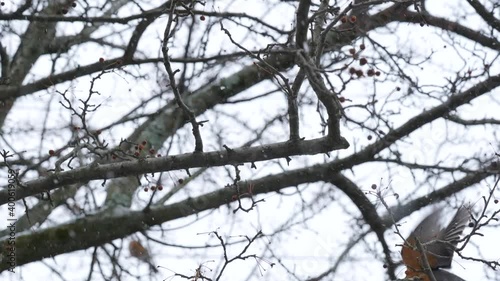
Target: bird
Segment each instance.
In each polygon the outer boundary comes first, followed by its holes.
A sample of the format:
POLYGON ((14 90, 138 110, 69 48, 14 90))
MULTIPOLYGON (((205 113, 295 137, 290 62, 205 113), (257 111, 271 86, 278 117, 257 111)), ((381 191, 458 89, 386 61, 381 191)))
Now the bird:
POLYGON ((431 281, 430 277, 425 272, 421 253, 417 248, 417 238, 424 250, 427 261, 434 276, 437 281, 465 281, 465 280, 441 268, 451 268, 451 264, 454 252, 462 234, 470 218, 469 207, 462 204, 457 210, 454 216, 448 225, 444 226, 440 223, 443 213, 443 208, 438 209, 422 220, 405 241, 401 251, 403 262, 407 268, 406 273, 406 279, 419 278, 423 281, 431 281))
POLYGON ((146 248, 137 240, 131 240, 129 244, 129 249, 130 255, 144 262, 149 264, 150 268, 154 273, 158 273, 158 269, 153 264, 151 256, 146 248))

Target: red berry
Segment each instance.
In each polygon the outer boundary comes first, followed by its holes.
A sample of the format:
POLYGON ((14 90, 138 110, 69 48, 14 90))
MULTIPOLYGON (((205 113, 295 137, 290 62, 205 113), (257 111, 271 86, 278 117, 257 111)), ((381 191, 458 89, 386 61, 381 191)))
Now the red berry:
POLYGON ((496 204, 498 204, 499 200, 497 199, 495 199, 494 202, 496 204))
POLYGON ((356 74, 358 77, 362 77, 363 75, 363 71, 362 70, 358 70, 357 69, 356 74))
POLYGON ((367 59, 366 58, 362 58, 359 60, 360 64, 361 65, 365 65, 367 63, 367 59))
POLYGON ((349 69, 349 73, 352 75, 356 73, 356 69, 352 67, 349 69))
POLYGON ((139 157, 140 155, 140 153, 139 152, 135 152, 134 155, 134 156, 139 157))
POLYGON ((144 190, 146 192, 148 192, 149 188, 148 190, 148 187, 145 187, 144 190))
POLYGON ((375 74, 376 76, 380 76, 381 75, 380 71, 376 71, 375 74))
POLYGON ((205 19, 206 19, 204 15, 201 15, 200 18, 201 21, 205 21, 205 19))
POLYGON ((351 16, 350 18, 350 22, 353 23, 355 23, 357 19, 357 17, 355 16, 351 16))
POLYGON ((352 55, 353 55, 357 52, 356 51, 354 48, 350 48, 352 49, 349 49, 349 53, 352 55))
POLYGON ((156 186, 151 186, 151 190, 154 191, 156 188, 156 186))
POLYGON ((178 179, 178 183, 181 184, 184 182, 184 179, 178 179))
POLYGON ((157 154, 157 157, 161 157, 162 155, 161 154, 157 154))
POLYGON ((144 141, 143 139, 142 144, 144 147, 147 143, 147 141, 145 140, 144 141))
POLYGON ((102 58, 99 58, 99 62, 102 63, 104 62, 104 58, 100 57, 102 58))
POLYGON ((371 187, 372 189, 376 189, 377 187, 377 185, 376 184, 372 184, 371 187))
POLYGON ((71 4, 73 8, 77 6, 76 2, 74 2, 71 4))
POLYGON ((370 134, 367 138, 369 140, 371 140, 373 138, 370 134))
POLYGON ((49 154, 50 156, 54 156, 55 155, 55 151, 51 149, 50 151, 49 149, 49 154))
POLYGON ((399 87, 400 86, 396 87, 396 91, 400 91, 402 89, 399 87))
POLYGON ((345 16, 344 16, 341 18, 341 22, 344 23, 348 22, 347 21, 347 17, 345 16))
POLYGON ((157 188, 160 192, 161 191, 163 190, 163 186, 162 185, 158 185, 157 188))
POLYGON ((363 44, 361 44, 360 47, 361 50, 363 50, 367 47, 363 44))
POLYGON ((375 75, 375 71, 373 69, 369 69, 367 72, 367 75, 370 76, 370 77, 375 75))
POLYGON ((138 148, 138 149, 142 151, 144 148, 144 146, 143 145, 139 145, 138 148))
POLYGON ((149 152, 152 156, 153 155, 155 154, 155 150, 154 149, 150 149, 149 152))
POLYGON ((340 95, 339 100, 341 103, 345 102, 346 98, 345 100, 345 97, 341 96, 340 95))

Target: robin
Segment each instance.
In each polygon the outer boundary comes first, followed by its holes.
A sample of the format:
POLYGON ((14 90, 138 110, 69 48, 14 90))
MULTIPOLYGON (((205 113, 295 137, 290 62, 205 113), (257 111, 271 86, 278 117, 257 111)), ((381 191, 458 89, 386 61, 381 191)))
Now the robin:
POLYGON ((152 261, 152 259, 147 249, 137 240, 131 240, 129 244, 129 249, 130 255, 144 262, 148 263, 152 271, 156 273, 158 272, 158 270, 154 265, 152 261))
POLYGON ((416 239, 420 242, 424 250, 427 261, 434 276, 437 281, 465 281, 465 280, 453 274, 441 269, 442 268, 451 268, 451 264, 454 252, 461 235, 470 217, 468 207, 461 206, 456 212, 450 223, 444 228, 440 223, 443 210, 441 209, 437 210, 425 218, 415 229, 406 240, 401 251, 403 262, 407 266, 406 275, 406 279, 419 278, 423 281, 431 281, 430 277, 425 272, 421 253, 417 248, 416 239))

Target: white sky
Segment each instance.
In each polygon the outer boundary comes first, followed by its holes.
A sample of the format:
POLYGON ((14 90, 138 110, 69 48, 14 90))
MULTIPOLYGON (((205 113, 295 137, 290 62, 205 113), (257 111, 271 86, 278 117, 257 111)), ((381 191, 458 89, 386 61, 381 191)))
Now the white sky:
MULTIPOLYGON (((303 278, 317 275, 330 266, 338 256, 355 233, 361 233, 348 214, 360 215, 346 197, 334 188, 319 183, 301 187, 304 201, 316 204, 322 192, 335 197, 336 201, 323 209, 301 210, 304 204, 298 196, 262 195, 266 200, 250 213, 237 212, 234 216, 225 206, 210 212, 210 217, 195 222, 195 216, 167 223, 164 228, 175 228, 190 223, 189 227, 163 233, 154 230, 151 235, 162 240, 185 245, 218 244, 217 239, 204 233, 216 230, 222 235, 243 235, 252 236, 260 229, 269 234, 279 227, 295 211, 299 221, 304 214, 317 213, 306 225, 300 224, 274 238, 258 240, 248 251, 266 257, 269 253, 264 250, 269 246, 285 265, 303 278)), ((461 49, 478 47, 482 55, 492 60, 496 54, 458 37, 455 49, 443 42, 441 32, 429 27, 400 24, 394 34, 371 32, 371 38, 384 44, 388 51, 393 52, 414 50, 415 61, 434 52, 433 59, 422 68, 406 66, 405 70, 423 85, 443 85, 446 78, 454 77, 455 73, 481 67, 479 60, 461 49)), ((433 164, 440 160, 452 165, 480 151, 491 154, 498 148, 498 138, 490 127, 463 128, 438 121, 412 134, 411 139, 397 144, 406 161, 433 164), (438 148, 446 136, 453 141, 438 148)), ((7 128, 40 127, 48 102, 51 106, 47 127, 59 131, 49 135, 42 145, 44 152, 69 140, 69 131, 63 128, 69 124, 70 116, 58 103, 61 98, 54 92, 67 90, 75 100, 87 96, 90 78, 84 77, 70 83, 61 84, 47 90, 19 99, 8 117, 7 128)), ((102 103, 102 108, 90 117, 90 125, 98 128, 112 123, 158 90, 157 73, 152 66, 143 65, 139 67, 126 67, 131 73, 148 73, 148 79, 136 80, 121 71, 105 75, 95 86, 103 94, 93 97, 94 103, 102 103)), ((406 169, 398 168, 388 173, 386 165, 366 164, 344 174, 366 190, 374 183, 390 187, 386 200, 391 206, 417 197, 448 182, 431 182, 422 185, 423 173, 415 180, 406 169), (399 201, 392 195, 392 191, 401 195, 399 201)), ((49 266, 61 271, 67 280, 86 280, 92 251, 88 250, 62 255, 36 263, 17 268, 26 280, 58 280, 49 266)), ((192 251, 159 246, 151 242, 151 250, 155 263, 190 276, 199 264, 213 259, 217 261, 205 265, 215 271, 221 255, 221 249, 192 251)), ((273 25, 290 30, 295 11, 289 4, 280 3, 279 8, 269 9, 269 5, 278 1, 241 1, 220 1, 214 6, 210 2, 204 7, 204 11, 220 11, 243 12, 260 18, 273 25)), ((379 260, 366 252, 366 248, 375 249, 380 256, 381 248, 372 234, 365 243, 359 244, 350 254, 352 261, 340 266, 337 275, 331 280, 385 280, 384 270, 379 260)), ((286 102, 281 92, 267 97, 255 104, 217 106, 217 110, 236 114, 256 128, 286 107, 286 102)), ((208 112, 198 118, 218 121, 209 123, 203 132, 207 150, 220 150, 214 136, 208 133, 213 128, 224 127, 224 142, 230 146, 237 146, 247 141, 250 132, 239 131, 230 118, 208 112)), ((499 96, 498 88, 489 95, 474 100, 471 104, 460 108, 460 115, 465 118, 500 117, 498 103, 489 96, 499 96)), ((387 109, 400 111, 396 118, 389 118, 393 126, 398 126, 423 110, 435 106, 438 102, 417 96, 407 100, 408 104, 389 103, 387 109)), ((97 61, 100 57, 109 58, 122 55, 92 43, 71 50, 67 59, 71 65, 85 65, 97 61)), ((464 255, 477 256, 475 245, 481 249, 481 258, 498 260, 497 233, 485 229, 483 237, 476 237, 465 251, 464 255)), ((161 55, 159 39, 162 35, 166 18, 161 18, 148 30, 138 46, 144 56, 157 57, 161 55)), ((214 168, 209 171, 209 175, 225 175, 208 181, 208 176, 195 181, 189 191, 193 195, 214 190, 228 184, 225 168, 214 168)), ((370 78, 351 83, 344 95, 352 100, 351 104, 365 104, 375 90, 370 78)), ((348 150, 332 153, 332 157, 348 155, 370 143, 366 138, 368 133, 351 126, 343 128, 342 134, 352 145, 348 150)), ((319 117, 312 105, 301 109, 301 134, 307 138, 319 137, 319 117)), ((455 259, 452 271, 466 280, 484 280, 482 264, 455 259)), ((223 26, 231 31, 234 39, 251 50, 273 42, 249 36, 226 19, 223 26)), ((252 259, 230 265, 221 280, 245 280, 257 264, 252 259)), ((406 93, 407 85, 398 81, 376 85, 377 97, 382 101, 386 98, 396 99, 406 93), (402 92, 394 92, 396 86, 401 86, 402 92)), ((247 180, 282 171, 278 164, 270 163, 257 163, 258 170, 251 170, 247 164, 242 170, 242 178, 247 180)), ((215 54, 222 48, 233 51, 234 47, 217 25, 212 31, 208 52, 215 54)), ((459 200, 470 200, 480 206, 480 197, 486 195, 494 183, 491 179, 457 196, 459 200)), ((427 8, 445 17, 453 16, 461 9, 471 11, 465 3, 446 3, 438 1, 427 8)), ((292 280, 280 265, 270 268, 269 264, 261 261, 263 276, 252 280, 292 280)), ((291 170, 326 161, 323 155, 311 157, 294 157, 288 168, 285 159, 279 161, 282 167, 291 170)), ((129 271, 147 276, 148 267, 130 258, 127 250, 128 240, 124 240, 124 252, 120 261, 129 271)), ((39 141, 11 142, 15 135, 6 135, 7 139, 19 150, 27 150, 27 155, 38 156, 39 141)), ((37 61, 34 70, 27 79, 39 78, 49 73, 51 60, 48 56, 37 61)), ((279 125, 263 136, 265 141, 287 140, 287 126, 279 125)), ((103 134, 106 139, 117 141, 133 132, 133 127, 121 126, 103 134)), ((430 210, 425 210, 414 214, 403 221, 402 232, 406 235, 430 210)), ((273 84, 264 82, 240 94, 237 98, 254 96, 274 88, 273 84)), ((186 136, 187 142, 180 148, 176 146, 173 152, 189 152, 192 148, 191 126, 185 126, 179 134, 186 136)), ((108 41, 121 43, 128 40, 105 28, 100 34, 108 41)), ((59 207, 49 218, 55 222, 70 220, 67 210, 59 207)), ((171 186, 176 179, 186 176, 184 172, 171 172, 163 177, 165 186, 171 186)), ((151 112, 163 106, 168 101, 164 99, 147 104, 143 111, 151 112)), ((223 78, 240 69, 241 64, 230 64, 220 72, 223 78)), ((70 35, 81 28, 82 23, 67 23, 64 30, 70 35)), ((482 22, 476 17, 467 15, 467 26, 483 26, 482 22)), ((153 276, 152 280, 169 280, 170 271, 160 269, 161 274, 153 276)), ((388 230, 386 236, 391 246, 402 242, 388 230)), ((135 208, 148 199, 149 193, 139 192, 135 208)), ((138 10, 131 3, 118 14, 124 16, 138 10)), ((24 133, 23 139, 38 140, 38 130, 24 133)), ((1 280, 16 280, 20 277, 3 272, 1 280)), ((13 36, 0 41, 10 40, 9 53, 18 43, 13 36)), ((104 189, 97 187, 98 199, 103 200, 104 189)), ((188 195, 181 193, 168 203, 183 199, 188 195)), ((393 257, 398 260, 400 248, 393 247, 393 257)), ((171 48, 174 55, 179 52, 180 42, 171 48)), ((4 11, 15 5, 13 1, 6 1, 4 11)), ((5 206, 0 207, 0 220, 4 220, 5 206)), ((229 253, 236 253, 242 246, 231 247, 229 253)), ((491 73, 498 73, 500 66, 492 66, 491 73)), ((282 192, 289 195, 296 190, 290 188, 282 192)), ((15 27, 22 31, 22 22, 16 22, 15 27)), ((17 205, 18 215, 22 214, 23 206, 17 205)), ((127 26, 115 25, 115 29, 122 30, 127 26)), ((122 241, 116 240, 114 245, 121 246, 122 241)), ((153 7, 161 1, 151 1, 153 7)), ((404 274, 402 268, 398 274, 401 278, 404 274)), ((209 212, 202 212, 199 217, 203 217, 209 212)), ((84 190, 78 195, 83 199, 84 190)), ((374 196, 371 202, 378 203, 374 196)), ((64 59, 59 67, 64 67, 64 59)))

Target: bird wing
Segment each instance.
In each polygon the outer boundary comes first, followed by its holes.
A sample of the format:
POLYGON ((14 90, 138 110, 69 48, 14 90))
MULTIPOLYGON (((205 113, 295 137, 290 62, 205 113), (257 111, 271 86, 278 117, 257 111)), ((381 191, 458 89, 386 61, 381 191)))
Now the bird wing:
POLYGON ((444 270, 434 270, 432 271, 434 276, 437 281, 465 281, 465 280, 456 275, 444 270))
POLYGON ((434 234, 434 241, 430 240, 425 242, 431 242, 426 246, 426 250, 437 258, 437 268, 441 267, 450 268, 453 257, 454 251, 462 233, 469 219, 469 211, 467 206, 461 206, 456 212, 453 218, 447 226, 439 230, 437 234, 434 234))
POLYGON ((443 209, 436 209, 433 213, 429 214, 426 218, 422 220, 418 226, 413 231, 410 236, 413 236, 419 239, 419 241, 423 244, 436 240, 442 231, 442 227, 440 225, 440 219, 443 209))

